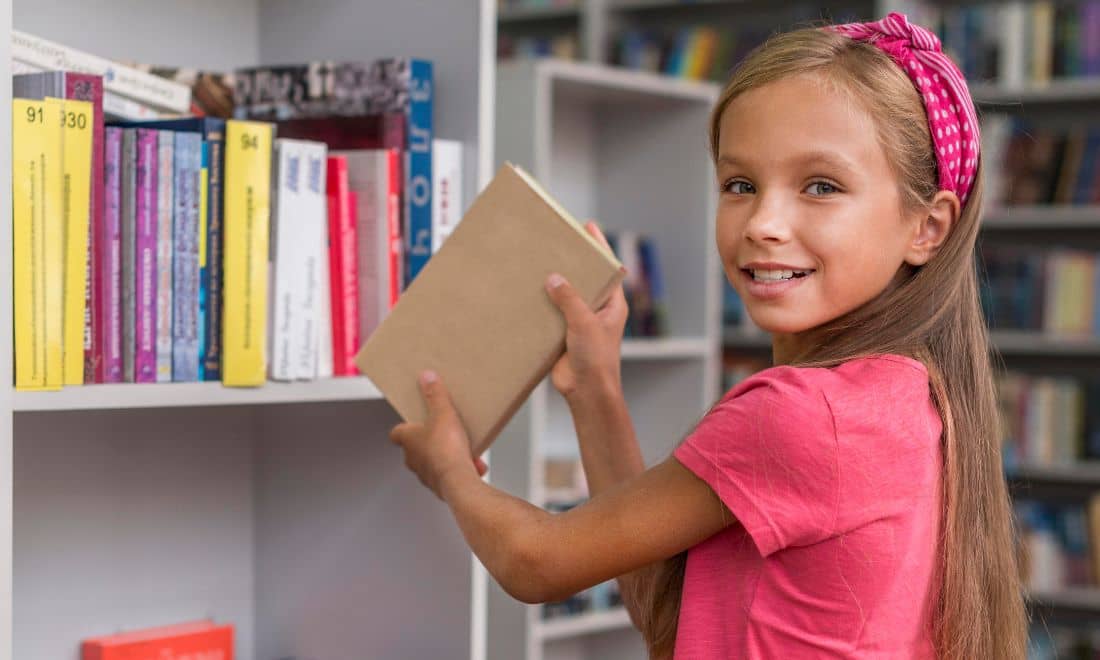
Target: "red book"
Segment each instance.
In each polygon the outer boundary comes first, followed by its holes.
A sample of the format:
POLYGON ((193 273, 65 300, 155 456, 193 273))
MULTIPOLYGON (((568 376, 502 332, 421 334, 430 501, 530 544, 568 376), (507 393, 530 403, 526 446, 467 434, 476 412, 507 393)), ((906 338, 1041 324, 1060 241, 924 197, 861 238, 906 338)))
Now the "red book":
POLYGON ((389 241, 388 259, 389 273, 389 306, 391 310, 397 303, 402 290, 404 268, 403 264, 402 217, 402 204, 401 200, 402 184, 404 179, 402 166, 401 151, 397 149, 388 149, 389 172, 387 214, 387 222, 389 241))
POLYGON ((339 156, 328 157, 327 182, 327 192, 329 212, 329 251, 331 307, 332 313, 334 376, 347 376, 359 374, 353 360, 359 346, 358 273, 356 223, 356 197, 349 184, 346 158, 339 156))
POLYGON ((404 151, 406 134, 406 116, 402 113, 388 113, 383 114, 360 116, 338 116, 323 118, 304 118, 283 120, 276 122, 276 133, 281 138, 290 138, 323 142, 332 150, 374 149, 393 148, 404 151))
POLYGON ((234 660, 234 629, 232 625, 217 625, 209 621, 197 621, 182 624, 137 630, 125 633, 84 640, 81 649, 81 660, 162 660, 166 658, 192 658, 204 660, 234 660))

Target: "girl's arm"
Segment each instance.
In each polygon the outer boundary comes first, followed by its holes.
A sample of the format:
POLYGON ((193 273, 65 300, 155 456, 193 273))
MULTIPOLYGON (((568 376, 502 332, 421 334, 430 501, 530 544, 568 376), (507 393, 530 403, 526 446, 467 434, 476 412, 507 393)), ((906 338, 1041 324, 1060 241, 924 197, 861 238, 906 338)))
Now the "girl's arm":
POLYGON ((427 486, 449 505, 467 542, 486 568, 511 596, 528 603, 555 601, 602 582, 666 559, 712 536, 735 520, 706 484, 673 458, 593 495, 588 502, 556 516, 483 482, 470 456, 468 440, 443 384, 432 378, 421 382, 430 413, 427 424, 400 424, 391 435, 406 451, 406 462, 427 486))

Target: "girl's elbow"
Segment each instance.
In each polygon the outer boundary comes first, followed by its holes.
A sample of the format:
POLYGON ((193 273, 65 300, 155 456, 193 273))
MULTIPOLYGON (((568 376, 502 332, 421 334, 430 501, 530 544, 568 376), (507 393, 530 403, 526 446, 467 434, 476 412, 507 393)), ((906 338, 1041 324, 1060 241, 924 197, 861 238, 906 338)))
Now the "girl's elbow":
POLYGON ((559 594, 560 588, 550 569, 552 562, 545 549, 537 543, 519 541, 513 543, 506 568, 498 579, 503 589, 513 598, 526 604, 538 604, 565 598, 559 594))

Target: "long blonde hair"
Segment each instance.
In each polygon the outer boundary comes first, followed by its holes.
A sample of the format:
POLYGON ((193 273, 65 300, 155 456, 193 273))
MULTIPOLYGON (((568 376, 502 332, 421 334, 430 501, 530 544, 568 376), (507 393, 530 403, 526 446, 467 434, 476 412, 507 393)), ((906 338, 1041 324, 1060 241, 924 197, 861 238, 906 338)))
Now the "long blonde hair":
MULTIPOLYGON (((890 287, 860 308, 805 333, 809 347, 790 363, 799 366, 829 367, 863 356, 886 353, 906 354, 923 362, 929 370, 931 394, 943 421, 943 509, 935 602, 926 603, 932 626, 930 634, 939 657, 946 660, 1022 660, 1026 655, 1027 620, 1016 562, 1014 520, 1002 471, 998 414, 987 330, 979 303, 975 248, 982 208, 981 172, 957 223, 934 258, 920 268, 906 265, 890 287)), ((925 209, 938 190, 936 160, 922 100, 905 73, 876 47, 815 27, 776 35, 752 52, 734 73, 714 109, 711 120, 711 156, 718 157, 720 119, 730 102, 744 92, 792 75, 813 72, 863 104, 877 127, 877 136, 895 171, 905 209, 925 209)), ((642 611, 638 621, 652 658, 670 658, 675 643, 686 558, 685 552, 661 564, 637 585, 642 611)))

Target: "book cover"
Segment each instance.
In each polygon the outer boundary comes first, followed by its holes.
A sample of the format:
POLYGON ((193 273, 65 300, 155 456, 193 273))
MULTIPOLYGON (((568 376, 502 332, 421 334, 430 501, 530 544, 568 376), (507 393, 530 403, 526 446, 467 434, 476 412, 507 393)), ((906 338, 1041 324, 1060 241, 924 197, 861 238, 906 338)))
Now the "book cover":
POLYGON ((104 209, 102 230, 99 235, 97 249, 99 267, 95 275, 99 301, 98 309, 102 317, 100 328, 98 353, 103 356, 103 383, 118 383, 123 381, 123 310, 121 284, 122 263, 121 240, 121 227, 122 129, 115 127, 106 127, 104 133, 104 209))
POLYGON ((203 190, 206 200, 205 212, 199 217, 203 228, 200 239, 200 265, 199 322, 202 329, 199 376, 200 380, 214 381, 221 380, 223 300, 223 235, 225 139, 226 120, 212 117, 194 117, 134 123, 130 121, 127 125, 201 134, 207 150, 207 175, 203 190))
POLYGON ((200 134, 189 132, 174 132, 175 162, 174 252, 172 266, 172 282, 174 290, 171 336, 171 375, 174 382, 197 382, 200 363, 199 344, 199 275, 200 251, 201 175, 203 142, 200 134))
POLYGON ((224 237, 224 303, 222 350, 222 382, 229 386, 257 386, 263 384, 266 374, 265 354, 266 350, 267 264, 270 215, 271 154, 273 133, 271 124, 230 120, 226 125, 224 237))
POLYGON ((552 271, 563 275, 594 310, 605 304, 624 276, 620 262, 591 236, 524 171, 506 163, 470 207, 456 229, 355 358, 360 371, 371 380, 406 421, 423 422, 427 412, 416 380, 423 369, 435 369, 447 386, 468 433, 475 456, 483 452, 565 350, 565 320, 546 294, 544 281, 552 271))
POLYGON ((195 621, 181 624, 136 630, 112 635, 82 640, 81 648, 81 660, 230 660, 234 657, 234 627, 230 625, 216 625, 209 621, 195 621))
POLYGON ((135 173, 135 222, 134 237, 135 243, 134 298, 135 334, 134 381, 140 383, 156 383, 156 316, 158 213, 158 132, 154 129, 137 129, 137 147, 135 173))
POLYGON ((38 390, 46 388, 46 339, 44 278, 45 274, 43 230, 44 224, 44 187, 42 181, 47 142, 46 102, 16 98, 12 105, 12 125, 13 277, 13 336, 15 347, 15 386, 17 390, 38 390))
POLYGON ((64 246, 63 379, 64 385, 83 385, 85 376, 85 352, 87 324, 89 219, 91 204, 94 110, 91 102, 65 99, 63 121, 63 234, 64 246))
POLYGON ((45 298, 46 348, 46 388, 60 388, 64 383, 64 344, 65 226, 66 217, 64 167, 64 100, 48 97, 44 100, 46 116, 46 151, 43 160, 44 168, 41 178, 44 190, 43 225, 45 278, 44 283, 45 298))
POLYGON ((170 131, 158 131, 157 208, 158 223, 157 227, 156 310, 156 382, 172 382, 172 374, 174 289, 173 284, 173 263, 175 247, 174 226, 175 201, 174 197, 175 181, 175 135, 170 131))

